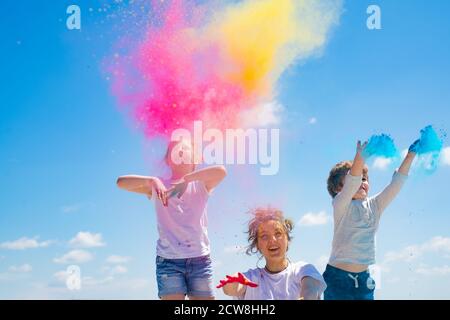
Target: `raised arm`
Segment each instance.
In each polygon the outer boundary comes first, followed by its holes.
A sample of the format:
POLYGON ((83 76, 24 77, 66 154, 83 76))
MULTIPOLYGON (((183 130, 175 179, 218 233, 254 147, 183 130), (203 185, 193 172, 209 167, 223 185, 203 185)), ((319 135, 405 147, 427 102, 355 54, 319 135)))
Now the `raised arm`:
POLYGON ((361 141, 357 141, 357 147, 356 154, 354 158, 352 167, 349 173, 353 176, 360 176, 363 174, 363 170, 365 165, 365 161, 363 156, 363 152, 367 145, 367 141, 362 144, 361 145, 361 141))
POLYGON ((376 202, 378 206, 379 214, 381 214, 397 195, 400 191, 409 173, 410 168, 414 159, 416 155, 416 148, 419 142, 419 139, 411 145, 405 158, 399 168, 394 174, 391 182, 384 190, 374 197, 376 202))
POLYGON ((413 161, 416 155, 418 144, 419 146, 420 140, 416 140, 409 148, 408 152, 406 156, 398 170, 398 172, 406 176, 408 175, 413 161))
POLYGON ((121 176, 117 179, 117 184, 119 188, 129 191, 147 195, 148 197, 152 197, 152 189, 154 189, 156 193, 158 198, 162 201, 164 206, 167 206, 168 201, 167 191, 163 183, 156 177, 147 176, 131 175, 127 175, 121 176))
POLYGON ((358 190, 361 184, 363 171, 365 164, 364 158, 362 154, 367 144, 367 141, 362 144, 358 140, 356 154, 354 158, 352 166, 350 170, 350 174, 344 178, 344 184, 341 190, 335 197, 333 201, 333 205, 335 209, 335 213, 339 214, 344 212, 351 202, 353 197, 358 190))

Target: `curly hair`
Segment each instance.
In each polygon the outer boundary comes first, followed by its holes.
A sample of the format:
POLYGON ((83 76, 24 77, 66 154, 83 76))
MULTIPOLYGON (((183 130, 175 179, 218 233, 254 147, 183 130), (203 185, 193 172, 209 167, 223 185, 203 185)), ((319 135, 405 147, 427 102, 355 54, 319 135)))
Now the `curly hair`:
POLYGON ((247 230, 249 244, 246 250, 247 255, 255 254, 259 251, 257 247, 258 235, 258 229, 260 224, 267 221, 278 221, 282 225, 287 237, 289 243, 292 238, 291 233, 293 229, 293 224, 292 220, 284 218, 283 212, 277 209, 269 207, 259 207, 248 211, 253 217, 248 224, 248 232, 247 230))
MULTIPOLYGON (((336 164, 331 170, 328 177, 327 182, 327 188, 328 192, 333 198, 339 193, 342 188, 344 184, 344 179, 345 177, 351 169, 353 162, 351 161, 343 161, 336 164)), ((367 167, 364 167, 363 172, 364 175, 367 175, 368 171, 367 167)))

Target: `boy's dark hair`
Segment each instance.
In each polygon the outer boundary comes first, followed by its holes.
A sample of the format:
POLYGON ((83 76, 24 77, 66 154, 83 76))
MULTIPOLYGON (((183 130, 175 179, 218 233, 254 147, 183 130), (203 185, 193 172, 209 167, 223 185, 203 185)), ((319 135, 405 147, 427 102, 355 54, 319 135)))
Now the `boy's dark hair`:
MULTIPOLYGON (((342 188, 344 184, 344 179, 350 170, 353 164, 353 161, 343 161, 336 164, 331 170, 328 177, 327 182, 327 189, 329 193, 333 198, 339 193, 342 188)), ((367 175, 368 171, 367 167, 364 167, 363 172, 364 175, 367 175)))

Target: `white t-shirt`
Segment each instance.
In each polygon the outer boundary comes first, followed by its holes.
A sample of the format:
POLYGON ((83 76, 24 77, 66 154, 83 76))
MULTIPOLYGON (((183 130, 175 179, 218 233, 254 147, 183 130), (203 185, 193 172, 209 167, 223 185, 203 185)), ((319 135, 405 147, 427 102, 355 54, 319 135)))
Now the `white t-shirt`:
POLYGON ((300 261, 295 263, 290 263, 286 269, 278 273, 274 274, 269 273, 263 268, 251 269, 244 273, 245 277, 259 285, 254 288, 247 286, 246 291, 243 297, 238 297, 239 300, 296 300, 300 298, 301 288, 301 280, 305 277, 311 277, 320 282, 319 292, 321 295, 326 288, 326 284, 322 276, 312 264, 308 264, 300 261))
MULTIPOLYGON (((168 200, 168 207, 164 206, 157 196, 155 190, 152 190, 152 195, 151 199, 154 200, 159 236, 157 243, 157 255, 170 259, 183 259, 204 256, 210 254, 210 246, 207 231, 207 202, 209 194, 203 182, 199 181, 194 181, 189 183, 186 190, 180 199, 176 196, 172 197, 168 200)), ((170 188, 170 181, 161 179, 166 188, 170 188)))

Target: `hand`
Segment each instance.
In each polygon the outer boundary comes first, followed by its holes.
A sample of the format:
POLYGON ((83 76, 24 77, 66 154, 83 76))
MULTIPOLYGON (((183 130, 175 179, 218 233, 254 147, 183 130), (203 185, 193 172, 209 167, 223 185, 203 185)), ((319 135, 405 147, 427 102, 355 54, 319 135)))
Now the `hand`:
POLYGON ((160 179, 156 178, 153 181, 153 187, 159 200, 161 201, 164 206, 168 206, 168 202, 167 191, 165 186, 161 181, 160 179))
POLYGON ((360 140, 358 140, 357 145, 357 153, 358 153, 362 154, 365 150, 366 146, 367 148, 368 142, 366 141, 363 143, 362 144, 360 140))
POLYGON ((215 287, 217 288, 221 288, 227 284, 232 283, 238 283, 254 288, 254 287, 258 287, 258 284, 255 283, 246 278, 243 274, 239 272, 237 276, 232 276, 226 275, 226 279, 224 280, 220 280, 220 284, 215 287))
POLYGON ((177 195, 178 198, 181 198, 182 194, 183 195, 187 188, 188 182, 186 182, 183 178, 171 184, 173 186, 166 192, 168 193, 168 197, 170 198, 177 195))
POLYGON ((417 153, 420 145, 420 139, 416 140, 410 147, 409 146, 408 153, 417 153))

